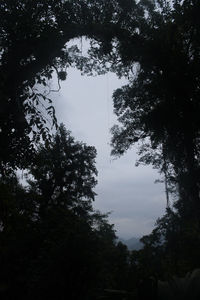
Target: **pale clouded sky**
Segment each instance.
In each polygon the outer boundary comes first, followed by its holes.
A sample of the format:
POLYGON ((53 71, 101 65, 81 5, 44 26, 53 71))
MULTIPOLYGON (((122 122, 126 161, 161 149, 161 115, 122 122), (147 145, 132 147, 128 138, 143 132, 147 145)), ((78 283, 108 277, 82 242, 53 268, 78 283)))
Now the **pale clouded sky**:
POLYGON ((94 77, 81 76, 79 71, 72 69, 68 71, 68 76, 66 81, 62 83, 62 87, 59 93, 54 94, 56 113, 59 121, 65 124, 67 129, 71 130, 72 134, 76 139, 87 143, 96 147, 97 153, 98 184, 96 188, 97 195, 94 207, 104 212, 112 211, 110 218, 111 223, 115 224, 115 228, 119 236, 123 238, 140 237, 145 234, 150 233, 157 218, 162 216, 164 212, 166 203, 164 191, 164 186, 161 184, 154 184, 154 181, 159 178, 159 174, 150 167, 135 167, 136 155, 136 150, 132 150, 119 159, 115 160, 109 156, 111 149, 109 145, 110 139, 109 129, 116 121, 113 111, 112 102, 112 91, 125 83, 125 81, 117 79, 115 75, 110 73, 106 75, 94 77))

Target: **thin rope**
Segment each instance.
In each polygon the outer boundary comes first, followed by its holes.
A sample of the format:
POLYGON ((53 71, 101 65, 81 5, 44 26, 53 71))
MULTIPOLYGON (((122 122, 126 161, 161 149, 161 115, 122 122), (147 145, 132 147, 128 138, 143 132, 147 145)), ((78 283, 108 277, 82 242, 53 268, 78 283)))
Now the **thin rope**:
POLYGON ((83 53, 83 44, 82 35, 81 37, 81 73, 83 70, 83 63, 82 59, 83 53))
POLYGON ((169 190, 167 178, 168 177, 167 174, 168 176, 167 171, 167 164, 165 155, 164 151, 164 147, 162 144, 162 154, 164 162, 164 166, 163 164, 164 170, 164 182, 165 186, 166 202, 166 207, 169 208, 169 190))
MULTIPOLYGON (((107 126, 108 138, 107 136, 108 141, 107 144, 110 145, 110 126, 111 128, 110 124, 111 126, 110 121, 110 93, 109 78, 109 73, 107 73, 106 76, 106 90, 107 96, 106 94, 107 100, 107 126)), ((110 162, 111 164, 111 156, 109 160, 110 162)))

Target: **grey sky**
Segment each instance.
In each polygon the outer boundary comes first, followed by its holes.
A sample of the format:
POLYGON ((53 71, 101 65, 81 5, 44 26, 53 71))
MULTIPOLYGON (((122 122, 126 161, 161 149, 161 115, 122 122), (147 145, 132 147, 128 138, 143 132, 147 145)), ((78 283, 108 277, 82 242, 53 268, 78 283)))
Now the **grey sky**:
POLYGON ((123 238, 138 237, 150 233, 157 218, 163 215, 166 203, 164 192, 164 186, 161 184, 154 184, 154 181, 159 178, 158 173, 150 167, 143 166, 135 167, 136 153, 134 149, 130 151, 120 159, 114 160, 110 156, 111 149, 109 145, 110 139, 109 129, 116 121, 113 111, 112 102, 112 91, 122 85, 126 82, 118 79, 114 74, 109 74, 102 76, 93 77, 81 76, 79 71, 72 69, 68 73, 67 81, 63 82, 60 92, 54 95, 56 112, 59 122, 63 122, 77 140, 80 140, 96 147, 97 153, 98 184, 96 188, 97 195, 94 207, 104 212, 113 211, 109 219, 115 226, 118 235, 123 238))

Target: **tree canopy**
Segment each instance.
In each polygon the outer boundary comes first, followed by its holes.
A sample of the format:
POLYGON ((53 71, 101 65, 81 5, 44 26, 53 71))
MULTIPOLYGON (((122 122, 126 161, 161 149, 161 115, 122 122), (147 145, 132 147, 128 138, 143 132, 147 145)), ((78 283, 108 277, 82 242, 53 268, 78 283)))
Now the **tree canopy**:
POLYGON ((28 180, 32 192, 38 193, 39 201, 38 205, 42 208, 48 209, 48 207, 60 205, 64 208, 71 209, 79 215, 89 213, 92 209, 91 203, 94 199, 95 195, 94 188, 97 182, 96 179, 97 171, 95 165, 96 150, 95 148, 79 142, 76 142, 70 134, 65 128, 63 124, 61 124, 56 133, 47 147, 42 144, 39 146, 33 162, 29 167, 30 173, 33 178, 28 180))
POLYGON ((143 154, 143 162, 152 163, 168 175, 167 180, 172 183, 178 184, 178 194, 188 202, 190 207, 196 207, 199 215, 199 151, 199 47, 199 35, 200 25, 197 16, 200 6, 198 1, 175 1, 171 3, 163 1, 156 1, 153 5, 146 1, 143 7, 146 12, 144 19, 145 25, 138 28, 137 33, 141 41, 140 45, 143 49, 135 47, 134 41, 131 42, 132 49, 127 58, 130 70, 132 69, 134 73, 128 84, 120 89, 116 90, 113 96, 115 111, 122 126, 114 126, 112 142, 114 155, 122 154, 129 148, 138 141, 142 142, 141 154, 143 154))
POLYGON ((30 299, 45 299, 52 296, 58 299, 63 299, 63 295, 73 299, 98 299, 99 290, 123 288, 132 291, 132 279, 135 288, 140 277, 148 277, 153 273, 162 278, 174 273, 182 274, 190 269, 199 266, 200 196, 200 164, 200 125, 199 121, 200 61, 200 2, 196 0, 175 0, 171 1, 159 0, 110 0, 65 0, 29 1, 6 0, 0 2, 0 144, 0 194, 1 198, 0 227, 0 293, 4 299, 14 299, 18 296, 30 299), (155 228, 150 235, 142 238, 144 246, 142 250, 129 253, 124 245, 117 243, 113 226, 107 222, 107 216, 93 210, 92 205, 95 195, 94 189, 96 182, 95 149, 75 140, 63 125, 58 126, 54 108, 51 98, 51 80, 55 73, 60 89, 60 80, 66 80, 68 66, 75 66, 86 74, 114 72, 120 77, 126 76, 128 83, 113 93, 114 107, 119 123, 112 128, 112 155, 122 155, 133 145, 140 143, 139 154, 139 163, 152 164, 163 173, 168 197, 170 192, 174 197, 174 204, 167 208, 165 215, 157 221, 155 228), (88 54, 84 56, 81 49, 67 46, 67 42, 84 36, 89 39, 88 54), (18 168, 27 170, 27 187, 20 184, 15 172, 18 168), (52 134, 52 125, 57 132, 52 134))
POLYGON ((1 172, 5 172, 8 168, 22 167, 22 162, 24 157, 31 159, 30 151, 33 151, 33 142, 37 142, 41 138, 47 142, 50 137, 48 122, 56 126, 56 118, 54 108, 48 96, 51 89, 48 82, 52 77, 54 71, 57 75, 59 80, 64 80, 66 77, 66 68, 74 63, 73 56, 69 56, 69 51, 66 46, 67 42, 77 37, 85 36, 99 42, 102 48, 106 48, 112 38, 122 34, 123 31, 118 24, 123 17, 126 6, 122 1, 112 1, 108 3, 104 0, 98 1, 57 1, 53 0, 45 1, 25 1, 21 2, 8 0, 0 3, 0 17, 2 21, 0 25, 0 44, 1 48, 0 57, 0 63, 1 85, 0 138, 3 142, 5 146, 0 152, 1 164, 1 172), (47 88, 47 93, 40 92, 39 86, 43 86, 47 88))
MULTIPOLYGON (((94 188, 96 184, 96 173, 95 162, 96 150, 92 147, 76 141, 65 128, 62 124, 57 131, 48 147, 42 144, 38 146, 34 160, 28 170, 26 187, 20 184, 18 179, 14 174, 8 178, 0 178, 0 197, 1 201, 0 224, 0 265, 1 269, 0 282, 0 294, 3 299, 12 299, 16 298, 29 299, 48 299, 52 297, 59 299, 69 298, 74 299, 97 299, 99 295, 103 295, 104 288, 119 288, 124 286, 120 280, 125 272, 117 274, 122 262, 118 261, 122 249, 116 245, 116 237, 113 225, 108 223, 107 215, 94 210, 91 203, 94 199, 94 188)), ((124 253, 124 258, 129 254, 124 253)))

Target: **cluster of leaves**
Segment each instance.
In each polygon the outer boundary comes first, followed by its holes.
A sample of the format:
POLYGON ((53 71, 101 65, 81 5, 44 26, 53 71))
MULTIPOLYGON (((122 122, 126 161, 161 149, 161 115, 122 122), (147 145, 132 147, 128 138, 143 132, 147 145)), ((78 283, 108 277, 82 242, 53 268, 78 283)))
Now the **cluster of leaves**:
POLYGON ((55 127, 57 123, 54 109, 48 96, 51 89, 49 83, 54 73, 56 73, 58 80, 65 80, 67 67, 71 65, 76 65, 79 69, 83 64, 82 60, 77 60, 76 49, 72 48, 70 50, 66 47, 66 43, 72 39, 84 36, 97 41, 101 48, 106 49, 112 38, 122 34, 122 29, 119 25, 125 14, 124 10, 130 1, 112 1, 108 2, 104 0, 94 1, 90 0, 60 1, 51 0, 45 1, 22 1, 24 2, 6 0, 0 3, 0 17, 2 21, 0 25, 0 93, 1 100, 0 121, 0 140, 6 150, 0 149, 0 157, 1 173, 3 174, 9 170, 19 167, 23 167, 22 159, 31 160, 34 142, 38 142, 42 138, 47 144, 50 140, 50 128, 49 123, 55 127), (41 93, 42 88, 47 89, 47 92, 41 93))
POLYGON ((175 212, 170 208, 167 208, 166 213, 156 221, 155 227, 151 234, 142 237, 141 242, 145 245, 140 251, 132 251, 131 256, 131 261, 135 269, 136 274, 138 274, 139 278, 149 278, 151 275, 160 280, 171 280, 172 276, 184 277, 186 273, 199 267, 200 262, 199 257, 200 242, 199 225, 195 219, 185 220, 179 213, 175 212))

